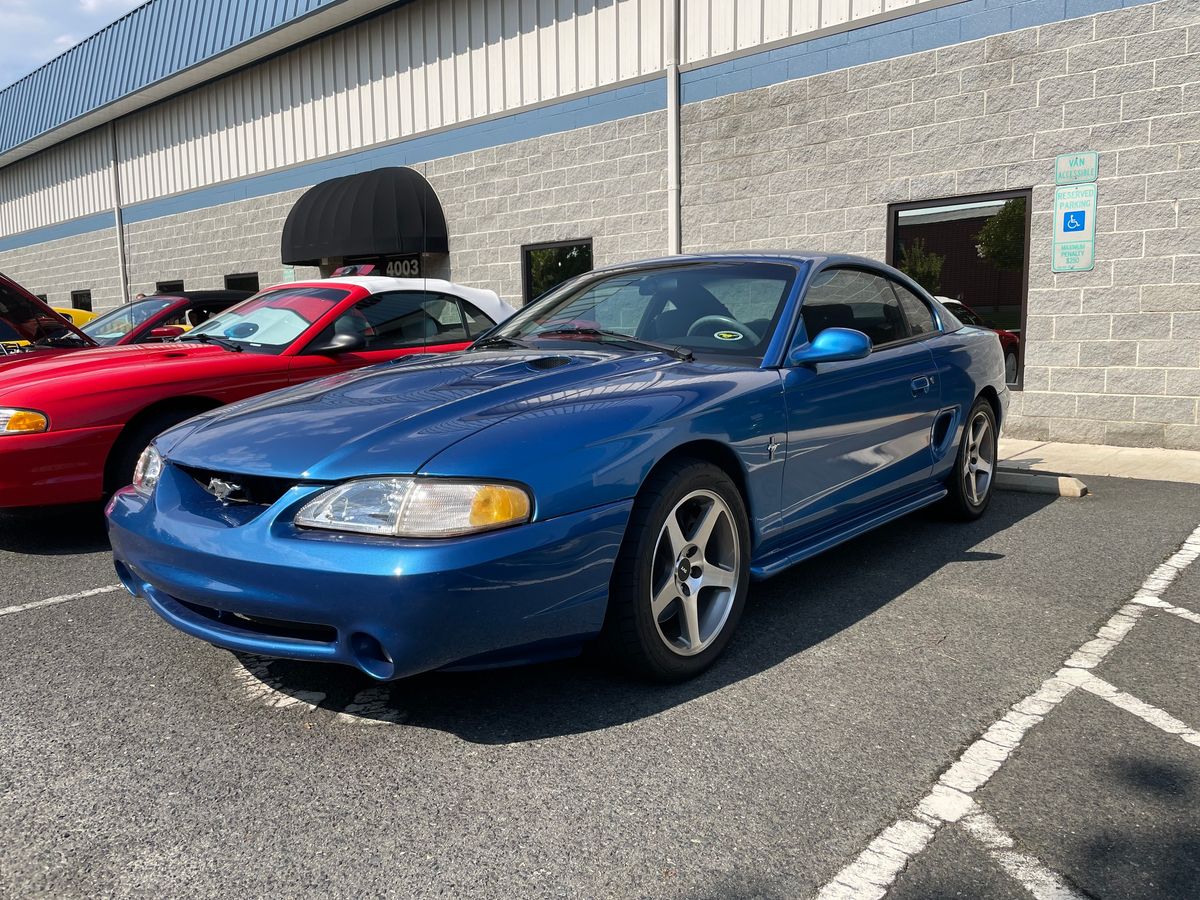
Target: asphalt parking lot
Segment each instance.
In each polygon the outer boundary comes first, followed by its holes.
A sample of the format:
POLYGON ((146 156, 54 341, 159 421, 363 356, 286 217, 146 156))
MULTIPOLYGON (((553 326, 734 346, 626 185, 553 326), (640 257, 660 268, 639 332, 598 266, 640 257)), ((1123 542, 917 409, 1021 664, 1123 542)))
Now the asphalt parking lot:
POLYGON ((1200 896, 1200 745, 1170 722, 1200 728, 1200 565, 1176 553, 1200 523, 1200 486, 1095 478, 1081 501, 1001 492, 984 520, 964 527, 917 514, 754 587, 746 614, 725 659, 696 682, 664 688, 623 681, 587 659, 498 672, 431 675, 380 687, 349 671, 237 657, 179 634, 122 592, 115 585, 97 510, 0 518, 0 895, 14 897, 299 895, 789 897, 834 896, 959 897, 1168 897, 1200 896), (994 771, 949 813, 939 783, 1017 703, 1021 730, 994 771), (1099 633, 1106 642, 1066 684, 1055 674, 1099 633), (1154 575, 1171 558, 1179 577, 1154 575))

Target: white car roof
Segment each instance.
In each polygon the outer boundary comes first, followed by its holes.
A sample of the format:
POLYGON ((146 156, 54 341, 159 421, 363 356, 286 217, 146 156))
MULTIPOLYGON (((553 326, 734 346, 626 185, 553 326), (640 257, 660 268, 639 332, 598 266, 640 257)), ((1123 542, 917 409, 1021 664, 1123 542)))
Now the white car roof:
POLYGON ((493 290, 469 287, 441 279, 427 278, 399 278, 383 276, 349 276, 282 283, 266 289, 285 287, 289 284, 309 284, 317 282, 331 286, 355 286, 363 288, 373 294, 388 291, 406 290, 411 291, 433 291, 453 295, 469 301, 497 323, 503 322, 515 312, 515 308, 501 299, 493 290))

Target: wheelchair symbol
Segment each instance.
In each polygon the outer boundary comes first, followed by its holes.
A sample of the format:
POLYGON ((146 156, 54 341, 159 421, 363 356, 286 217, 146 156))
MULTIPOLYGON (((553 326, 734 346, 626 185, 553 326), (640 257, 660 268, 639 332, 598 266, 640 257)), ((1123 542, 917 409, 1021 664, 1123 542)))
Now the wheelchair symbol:
POLYGON ((1063 232, 1079 232, 1085 230, 1086 218, 1086 211, 1083 210, 1064 212, 1063 223, 1063 232))

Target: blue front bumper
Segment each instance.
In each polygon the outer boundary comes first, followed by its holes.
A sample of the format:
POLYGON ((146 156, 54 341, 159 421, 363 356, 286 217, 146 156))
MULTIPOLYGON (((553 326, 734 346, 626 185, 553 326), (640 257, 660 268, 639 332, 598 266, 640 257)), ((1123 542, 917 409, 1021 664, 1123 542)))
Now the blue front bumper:
POLYGON ((483 666, 525 661, 571 652, 599 632, 606 609, 609 580, 633 501, 628 501, 478 536, 439 541, 404 541, 300 530, 291 523, 295 512, 319 488, 296 486, 259 514, 220 506, 184 475, 169 467, 150 501, 127 488, 109 504, 109 530, 118 575, 127 588, 178 629, 224 648, 264 655, 353 665, 375 678, 390 679, 450 666, 483 666))

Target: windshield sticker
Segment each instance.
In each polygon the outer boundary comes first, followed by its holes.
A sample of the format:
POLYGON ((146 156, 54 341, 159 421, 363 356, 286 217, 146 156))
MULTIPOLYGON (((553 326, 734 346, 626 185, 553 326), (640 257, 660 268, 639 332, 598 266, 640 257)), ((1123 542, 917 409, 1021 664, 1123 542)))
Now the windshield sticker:
POLYGON ((734 331, 724 330, 726 331, 719 331, 714 334, 714 337, 723 341, 736 341, 741 340, 745 337, 742 333, 734 331))

